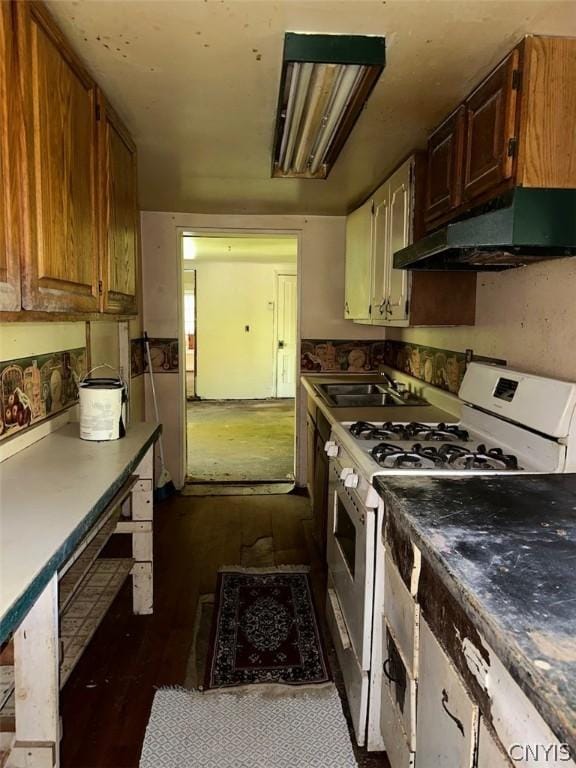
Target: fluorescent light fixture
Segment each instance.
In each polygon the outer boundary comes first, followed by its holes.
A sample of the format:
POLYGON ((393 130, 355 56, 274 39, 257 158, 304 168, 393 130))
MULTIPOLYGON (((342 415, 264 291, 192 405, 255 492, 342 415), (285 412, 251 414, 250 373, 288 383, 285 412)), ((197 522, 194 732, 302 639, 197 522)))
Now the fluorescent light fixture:
POLYGON ((272 176, 282 178, 303 178, 326 179, 385 65, 385 38, 373 36, 300 34, 288 32, 285 36, 282 74, 276 124, 272 176))

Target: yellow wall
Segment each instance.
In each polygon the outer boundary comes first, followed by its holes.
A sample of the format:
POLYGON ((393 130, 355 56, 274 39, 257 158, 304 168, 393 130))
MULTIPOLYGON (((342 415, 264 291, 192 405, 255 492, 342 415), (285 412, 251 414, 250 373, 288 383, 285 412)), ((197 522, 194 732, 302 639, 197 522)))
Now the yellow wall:
MULTIPOLYGON (((0 323, 0 363, 9 360, 85 347, 87 343, 87 324, 84 320, 65 322, 33 322, 23 321, 7 323, 0 323)), ((119 365, 118 321, 113 320, 97 320, 89 323, 90 355, 93 366, 100 363, 107 363, 115 367, 119 365)), ((144 419, 144 377, 140 376, 130 382, 131 410, 131 421, 139 421, 144 419)), ((133 338, 141 336, 141 318, 136 318, 130 322, 130 333, 133 338)), ((30 434, 37 432, 38 437, 44 434, 41 423, 28 430, 30 434)), ((5 445, 3 453, 4 457, 12 452, 5 445)), ((26 438, 26 444, 30 442, 29 434, 26 438)), ((18 446, 14 442, 14 450, 18 446)))
MULTIPOLYGON (((300 238, 298 271, 301 289, 300 302, 300 337, 323 339, 383 339, 385 334, 382 328, 358 325, 345 320, 343 312, 345 232, 345 217, 289 215, 242 215, 171 213, 142 211, 142 247, 143 303, 144 321, 151 336, 164 337, 179 337, 180 310, 177 298, 181 263, 179 248, 179 230, 184 228, 200 235, 210 230, 221 233, 227 230, 248 233, 258 231, 293 233, 300 238)), ((177 486, 184 482, 185 436, 184 393, 179 376, 157 375, 156 384, 168 468, 177 486)), ((301 405, 304 394, 299 388, 297 409, 300 419, 297 435, 299 483, 304 483, 305 440, 299 440, 305 426, 305 412, 301 405)), ((152 413, 149 388, 147 384, 147 415, 152 413)), ((223 375, 230 375, 230 370, 223 366, 223 375)))
POLYGON ((24 322, 0 323, 0 362, 34 355, 47 354, 86 346, 86 322, 62 322, 34 323, 24 322))
POLYGON ((203 263, 197 264, 197 327, 196 331, 197 361, 196 391, 198 396, 209 399, 265 398, 274 397, 275 346, 274 341, 274 308, 277 273, 295 274, 294 264, 218 263, 203 263), (250 329, 248 333, 244 328, 247 324, 250 329))
POLYGON ((476 323, 475 327, 418 329, 387 329, 385 337, 460 351, 470 348, 477 354, 505 359, 510 367, 552 377, 576 381, 576 258, 565 258, 499 273, 478 275, 476 323))

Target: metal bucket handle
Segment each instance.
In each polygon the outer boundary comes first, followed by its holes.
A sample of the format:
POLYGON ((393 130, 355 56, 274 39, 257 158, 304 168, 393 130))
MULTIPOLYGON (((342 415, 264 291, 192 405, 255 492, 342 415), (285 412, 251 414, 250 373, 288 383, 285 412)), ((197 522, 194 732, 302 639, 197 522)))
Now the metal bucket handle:
POLYGON ((108 364, 101 364, 96 366, 91 369, 80 379, 79 384, 84 383, 93 372, 99 369, 103 368, 107 368, 118 373, 118 377, 124 389, 126 386, 126 382, 123 377, 121 371, 119 369, 108 364))

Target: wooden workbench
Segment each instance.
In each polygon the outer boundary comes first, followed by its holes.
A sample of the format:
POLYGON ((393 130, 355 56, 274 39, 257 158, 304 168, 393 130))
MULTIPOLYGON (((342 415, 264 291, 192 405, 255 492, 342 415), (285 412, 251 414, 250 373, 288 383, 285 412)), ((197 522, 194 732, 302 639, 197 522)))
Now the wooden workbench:
POLYGON ((133 610, 139 615, 153 612, 153 564, 152 541, 153 505, 153 447, 161 428, 158 424, 143 423, 132 425, 123 439, 111 442, 89 442, 80 440, 78 423, 70 423, 0 464, 0 645, 13 639, 14 667, 0 666, 0 716, 12 701, 15 729, 8 742, 6 733, 1 734, 0 749, 10 749, 7 765, 11 768, 51 768, 59 765, 59 691, 128 573, 133 576, 133 610), (108 560, 97 558, 110 535, 115 532, 132 535, 132 559, 108 560))

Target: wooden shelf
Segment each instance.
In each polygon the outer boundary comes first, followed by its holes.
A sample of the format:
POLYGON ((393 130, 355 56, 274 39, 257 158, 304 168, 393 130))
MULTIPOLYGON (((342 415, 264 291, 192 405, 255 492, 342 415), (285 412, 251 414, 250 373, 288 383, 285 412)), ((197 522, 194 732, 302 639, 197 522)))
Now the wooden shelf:
POLYGON ((93 564, 115 529, 119 515, 115 514, 103 525, 60 579, 59 584, 59 610, 62 614, 78 590, 93 564))
POLYGON ((73 669, 95 632, 133 567, 134 561, 128 558, 114 559, 103 558, 97 560, 89 572, 61 615, 60 624, 60 634, 63 656, 60 668, 60 689, 64 686, 73 669))
POLYGON ((14 689, 14 667, 10 665, 11 666, 0 666, 0 712, 1 712, 6 702, 14 689))

